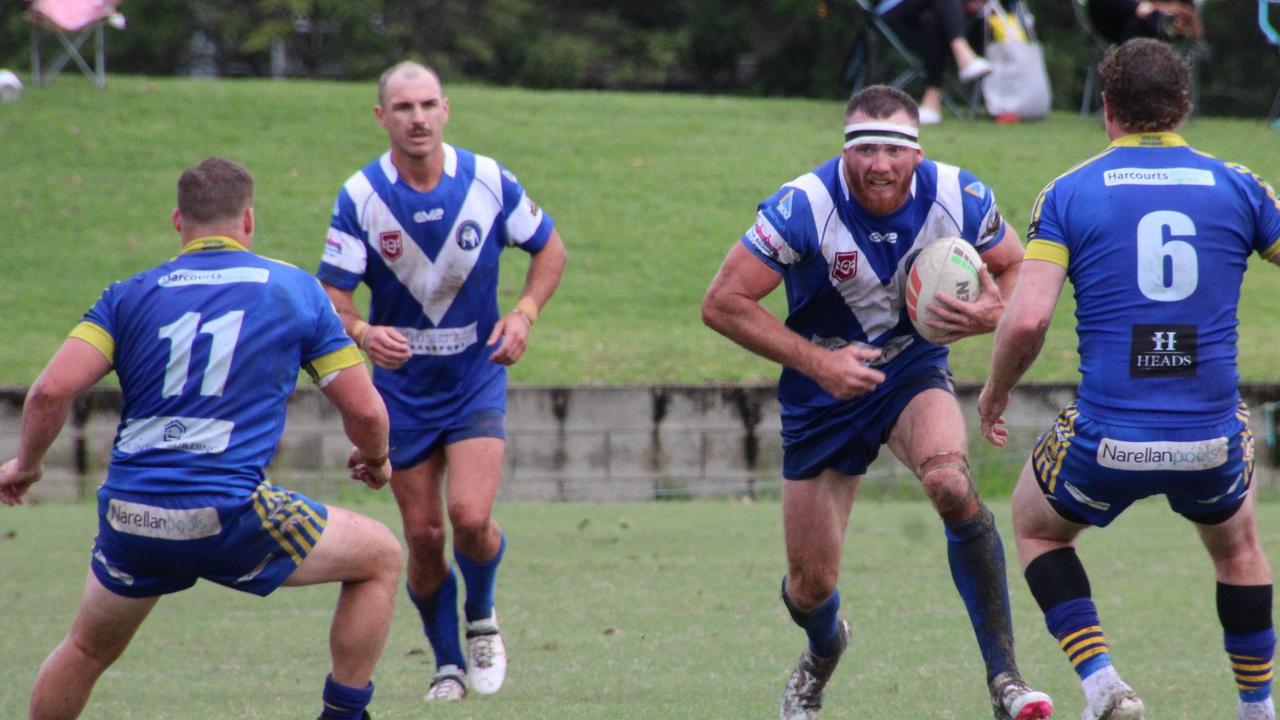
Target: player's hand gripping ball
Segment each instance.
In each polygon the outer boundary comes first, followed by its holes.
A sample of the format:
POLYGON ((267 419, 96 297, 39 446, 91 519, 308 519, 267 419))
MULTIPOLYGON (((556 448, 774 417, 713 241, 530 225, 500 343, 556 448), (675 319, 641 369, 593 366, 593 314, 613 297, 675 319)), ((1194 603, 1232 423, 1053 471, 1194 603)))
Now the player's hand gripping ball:
POLYGON ((909 270, 906 294, 906 304, 909 318, 919 334, 931 343, 948 333, 947 331, 929 326, 925 321, 931 314, 927 309, 939 293, 949 294, 965 302, 974 302, 979 295, 981 288, 978 272, 983 262, 975 249, 960 237, 949 237, 936 240, 926 246, 917 255, 909 270))

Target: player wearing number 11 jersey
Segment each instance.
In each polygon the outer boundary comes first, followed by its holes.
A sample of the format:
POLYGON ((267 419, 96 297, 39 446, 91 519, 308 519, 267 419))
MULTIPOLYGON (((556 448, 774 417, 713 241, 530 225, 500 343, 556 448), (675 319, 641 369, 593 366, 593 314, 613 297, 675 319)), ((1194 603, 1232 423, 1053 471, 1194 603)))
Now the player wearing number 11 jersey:
POLYGON ((65 421, 76 397, 114 369, 119 377, 123 404, 107 478, 98 492, 99 523, 80 611, 68 635, 43 664, 33 689, 28 719, 75 718, 85 706, 96 680, 121 653, 160 596, 180 592, 202 579, 265 596, 282 585, 342 584, 330 634, 333 666, 323 688, 323 720, 361 720, 373 693, 371 675, 389 630, 401 557, 397 539, 379 522, 269 484, 264 473, 283 430, 286 403, 304 366, 340 412, 347 435, 356 446, 349 460, 352 476, 375 488, 389 481, 387 414, 360 357, 319 284, 303 270, 253 254, 253 179, 241 165, 214 157, 187 170, 179 181, 173 224, 183 238, 178 257, 108 288, 54 356, 26 397, 17 457, 0 467, 0 503, 13 506, 42 475, 41 461, 65 421))
POLYGON ((1136 39, 1111 50, 1100 68, 1109 148, 1048 184, 1034 207, 1024 268, 998 328, 991 373, 979 401, 983 432, 994 444, 1004 445, 1003 412, 1014 384, 1037 355, 1066 278, 1074 284, 1082 380, 1077 397, 1036 444, 1014 495, 1015 532, 1027 580, 1052 632, 1080 677, 1086 698, 1084 717, 1117 720, 1144 717, 1144 703, 1113 669, 1086 573, 1074 550, 1075 537, 1087 526, 1105 526, 1137 499, 1163 493, 1172 509, 1194 522, 1216 568, 1218 613, 1238 690, 1238 716, 1243 720, 1274 719, 1270 694, 1275 636, 1271 620, 1272 574, 1257 538, 1250 488, 1254 456, 1247 409, 1238 394, 1236 319, 1243 277, 1251 253, 1280 264, 1280 201, 1269 185, 1245 168, 1192 149, 1174 131, 1189 111, 1187 66, 1167 45, 1136 39))

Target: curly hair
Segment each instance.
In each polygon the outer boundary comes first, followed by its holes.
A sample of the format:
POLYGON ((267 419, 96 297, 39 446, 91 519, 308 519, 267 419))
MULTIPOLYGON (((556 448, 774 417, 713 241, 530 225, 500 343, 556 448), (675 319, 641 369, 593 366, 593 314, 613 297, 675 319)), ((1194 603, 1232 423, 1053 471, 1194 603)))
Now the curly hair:
POLYGON ((1125 130, 1136 133, 1172 131, 1190 114, 1190 71, 1187 63, 1166 44, 1147 38, 1135 38, 1108 50, 1098 69, 1103 82, 1103 91, 1108 107, 1116 120, 1125 130))

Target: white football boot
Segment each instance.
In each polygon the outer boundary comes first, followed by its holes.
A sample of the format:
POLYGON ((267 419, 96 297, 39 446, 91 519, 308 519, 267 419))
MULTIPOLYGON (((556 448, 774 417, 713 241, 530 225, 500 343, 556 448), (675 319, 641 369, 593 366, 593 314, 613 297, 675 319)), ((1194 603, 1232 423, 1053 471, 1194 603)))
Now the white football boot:
POLYGON ((1145 706, 1135 691, 1123 681, 1113 667, 1107 667, 1085 679, 1087 703, 1082 713, 1082 720, 1145 720, 1145 706))
POLYGON ((467 694, 466 674, 456 665, 444 665, 439 668, 431 683, 424 699, 428 701, 455 702, 463 700, 467 694))
POLYGON ((489 617, 466 624, 466 635, 468 658, 468 675, 472 688, 478 693, 485 695, 494 694, 500 689, 504 681, 507 667, 507 655, 504 642, 499 629, 496 609, 489 617))
POLYGON ((837 647, 834 653, 827 657, 816 657, 807 647, 789 678, 781 699, 780 716, 781 720, 813 720, 818 717, 822 706, 826 685, 848 645, 851 634, 849 623, 842 617, 838 620, 839 634, 837 647))

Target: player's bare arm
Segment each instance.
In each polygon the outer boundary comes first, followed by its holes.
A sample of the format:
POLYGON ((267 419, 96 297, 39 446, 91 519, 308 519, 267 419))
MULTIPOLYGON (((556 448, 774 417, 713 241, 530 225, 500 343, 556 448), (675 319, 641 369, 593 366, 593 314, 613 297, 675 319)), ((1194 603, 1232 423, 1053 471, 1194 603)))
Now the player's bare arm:
POLYGON ((353 291, 345 290, 321 281, 322 286, 332 302, 342 321, 345 331, 368 356, 374 364, 387 369, 397 369, 412 357, 412 352, 405 337, 395 327, 370 325, 360 314, 354 303, 353 291))
POLYGON ((1006 223, 1004 236, 1001 242, 981 254, 985 267, 979 268, 980 294, 974 302, 966 302, 948 294, 938 294, 929 307, 930 313, 924 321, 931 326, 949 332, 938 341, 944 345, 966 337, 993 332, 1005 308, 1005 298, 1010 297, 1016 284, 1023 258, 1023 248, 1010 226, 1006 223))
POLYGON ((781 284, 782 277, 740 244, 734 244, 707 292, 702 303, 702 316, 705 324, 752 352, 795 369, 810 377, 829 393, 838 398, 847 399, 870 392, 885 379, 883 373, 867 366, 865 362, 879 358, 880 350, 852 345, 835 350, 828 350, 810 342, 788 329, 776 316, 761 305, 760 301, 781 284))
POLYGON ((79 338, 67 338, 30 389, 23 406, 20 441, 17 456, 0 467, 0 503, 11 506, 21 504, 23 495, 43 474, 42 460, 63 426, 76 397, 95 384, 111 370, 111 363, 96 347, 79 338))
POLYGON ((1039 260, 1032 260, 1025 263, 1006 309, 997 329, 990 371, 978 402, 982 433, 994 445, 1003 446, 1007 439, 1003 413, 1008 404, 1010 392, 1037 357, 1041 349, 1066 278, 1066 268, 1055 263, 1039 260))
POLYGON ((512 365, 519 361, 527 347, 529 333, 541 310, 553 295, 562 278, 567 259, 567 250, 557 231, 552 230, 550 237, 541 250, 532 256, 521 297, 514 308, 497 321, 486 344, 493 347, 501 337, 501 345, 491 356, 491 361, 506 365, 512 365))
POLYGON ((338 409, 342 418, 345 433, 355 446, 348 460, 351 477, 374 489, 379 489, 390 480, 392 469, 389 459, 389 422, 384 402, 374 387, 365 367, 361 364, 340 370, 321 390, 338 409))

